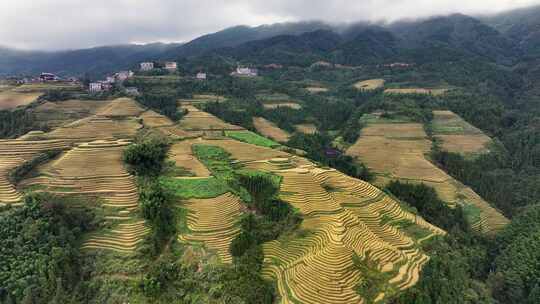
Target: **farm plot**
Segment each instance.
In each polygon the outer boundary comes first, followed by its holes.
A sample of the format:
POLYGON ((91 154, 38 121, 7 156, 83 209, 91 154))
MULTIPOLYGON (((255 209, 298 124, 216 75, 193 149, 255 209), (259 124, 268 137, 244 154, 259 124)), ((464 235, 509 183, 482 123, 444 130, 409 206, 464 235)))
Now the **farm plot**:
POLYGON ((289 133, 281 129, 271 122, 261 117, 253 117, 253 124, 257 131, 263 135, 270 138, 282 143, 288 141, 290 137, 289 133))
POLYGON ((182 204, 188 209, 187 222, 187 227, 189 231, 180 235, 178 239, 184 242, 203 242, 208 249, 215 252, 224 263, 232 263, 232 258, 229 248, 232 241, 240 232, 238 222, 240 218, 242 205, 240 200, 230 193, 226 193, 217 197, 208 199, 192 199, 182 204))
POLYGON ((119 98, 114 100, 108 104, 97 113, 98 116, 111 117, 109 118, 128 117, 134 117, 138 116, 145 111, 137 102, 132 99, 128 98, 119 98))
POLYGON ((486 135, 480 130, 464 120, 458 115, 450 111, 443 110, 441 111, 433 111, 434 119, 433 117, 432 126, 433 134, 436 139, 440 140, 442 149, 451 152, 459 153, 463 154, 480 153, 487 151, 487 145, 492 142, 491 138, 486 135))
POLYGON ((24 93, 33 92, 40 92, 42 93, 49 90, 78 90, 83 89, 81 85, 68 82, 58 82, 54 83, 36 83, 24 84, 13 89, 17 92, 26 92, 24 93))
POLYGON ((180 99, 178 102, 178 106, 189 106, 200 105, 211 102, 222 102, 226 100, 226 98, 222 96, 211 94, 198 94, 200 95, 195 94, 191 99, 180 99))
POLYGON ((125 148, 130 142, 118 140, 100 140, 81 144, 42 169, 39 176, 25 180, 22 184, 26 186, 39 185, 46 188, 49 192, 60 194, 74 194, 101 198, 107 214, 106 218, 113 228, 102 231, 85 241, 82 248, 94 248, 109 249, 124 252, 132 252, 148 231, 142 220, 137 219, 138 201, 138 192, 134 177, 129 174, 123 164, 122 155, 125 148))
POLYGON ((228 137, 247 143, 263 147, 276 148, 280 146, 279 144, 265 137, 259 135, 250 131, 225 131, 225 135, 228 137))
POLYGON ((9 173, 26 162, 31 160, 40 154, 47 151, 67 148, 66 142, 55 140, 32 141, 20 140, 0 140, 0 204, 10 204, 19 202, 23 195, 17 190, 15 185, 13 185, 9 179, 9 173))
POLYGON ((314 134, 318 131, 316 126, 313 124, 297 124, 299 125, 295 125, 296 130, 302 133, 307 134, 314 134))
POLYGON ((376 119, 372 119, 368 126, 363 129, 360 137, 356 143, 347 150, 347 154, 360 159, 377 174, 376 184, 383 186, 392 180, 416 183, 423 183, 434 188, 442 199, 452 206, 460 204, 474 208, 480 211, 480 217, 468 217, 473 227, 480 231, 489 232, 497 230, 507 223, 507 219, 488 204, 469 188, 460 183, 429 161, 426 157, 431 148, 431 142, 425 133, 421 124, 409 123, 393 123, 385 122, 377 123, 376 119))
POLYGON ((40 96, 44 93, 40 92, 28 92, 30 93, 17 92, 13 90, 7 90, 0 93, 0 110, 7 110, 14 109, 20 106, 25 106, 37 100, 39 96, 40 96))
POLYGON ((352 255, 364 256, 368 255, 378 263, 380 272, 388 273, 390 278, 388 283, 398 290, 405 289, 415 284, 418 280, 421 267, 428 261, 428 257, 419 250, 417 244, 430 237, 445 234, 442 230, 429 224, 422 219, 401 209, 399 205, 379 190, 369 184, 346 176, 334 170, 321 169, 312 165, 304 165, 297 168, 272 170, 283 177, 281 198, 294 206, 304 215, 304 221, 301 228, 311 231, 307 237, 293 239, 272 241, 263 245, 264 252, 263 275, 268 278, 276 280, 282 303, 361 303, 362 299, 354 289, 362 274, 353 266, 352 255), (417 239, 408 235, 391 224, 391 222, 404 220, 426 231, 425 235, 417 239), (383 223, 383 218, 390 220, 383 223))
POLYGON ((103 116, 95 115, 90 117, 82 119, 58 128, 47 134, 47 137, 55 139, 63 139, 79 143, 102 139, 129 139, 134 137, 136 133, 142 126, 136 118, 131 118, 113 119, 103 116))
POLYGON ((41 104, 34 109, 31 110, 39 124, 48 126, 49 128, 53 129, 75 121, 95 114, 112 101, 90 100, 65 100, 67 101, 47 102, 41 104))
POLYGON ((163 127, 172 126, 176 124, 167 117, 156 112, 152 110, 148 110, 139 116, 142 120, 144 126, 152 128, 158 128, 163 127))
POLYGON ((200 110, 195 107, 191 105, 183 105, 183 108, 188 110, 188 114, 183 117, 180 121, 178 126, 183 129, 189 131, 203 131, 236 130, 242 130, 244 128, 230 124, 223 121, 211 114, 200 110))
POLYGON ((359 90, 373 90, 381 88, 384 86, 385 80, 383 79, 372 79, 368 80, 360 81, 354 84, 354 87, 359 90))
POLYGON ((416 88, 392 88, 384 90, 384 93, 389 94, 424 94, 437 96, 445 93, 449 90, 447 89, 436 89, 416 88))
MULTIPOLYGON (((369 254, 377 263, 381 272, 388 273, 388 284, 395 289, 405 289, 418 282, 420 269, 430 259, 418 249, 418 244, 431 237, 446 233, 426 222, 421 218, 402 209, 399 204, 375 187, 367 183, 347 176, 333 169, 323 169, 302 158, 271 149, 227 139, 219 140, 199 140, 201 144, 221 147, 246 168, 273 172, 283 178, 280 191, 280 198, 289 203, 305 217, 301 229, 309 231, 305 237, 292 237, 263 244, 264 257, 263 268, 263 277, 276 281, 282 303, 362 303, 362 298, 353 290, 362 275, 354 266, 351 257, 355 254, 364 257, 369 254), (422 231, 422 235, 412 234, 399 228, 395 223, 404 221, 422 231)), ((383 299, 384 294, 378 296, 383 299)))
POLYGON ((192 150, 192 146, 198 142, 197 140, 183 140, 172 145, 169 152, 169 159, 175 162, 177 166, 183 168, 187 170, 197 177, 209 177, 210 173, 207 168, 203 165, 193 153, 192 150))

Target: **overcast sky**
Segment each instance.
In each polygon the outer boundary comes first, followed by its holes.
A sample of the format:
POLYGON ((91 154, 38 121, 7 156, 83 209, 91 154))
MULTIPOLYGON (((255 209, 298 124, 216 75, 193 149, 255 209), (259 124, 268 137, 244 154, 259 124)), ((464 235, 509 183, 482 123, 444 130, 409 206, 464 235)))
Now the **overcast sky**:
POLYGON ((79 48, 123 43, 170 42, 184 42, 206 33, 214 32, 235 25, 256 25, 288 21, 311 20, 322 20, 333 23, 363 21, 393 21, 403 18, 413 18, 457 12, 468 14, 492 13, 535 4, 540 4, 540 0, 290 0, 0 0, 0 45, 25 49, 56 49, 79 48))

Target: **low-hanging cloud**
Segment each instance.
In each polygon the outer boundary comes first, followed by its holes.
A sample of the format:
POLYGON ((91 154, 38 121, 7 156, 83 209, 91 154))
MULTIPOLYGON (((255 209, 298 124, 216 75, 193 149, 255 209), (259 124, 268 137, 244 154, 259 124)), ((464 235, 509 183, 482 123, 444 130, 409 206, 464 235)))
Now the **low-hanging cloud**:
POLYGON ((200 35, 236 25, 256 25, 288 21, 319 20, 336 23, 363 21, 393 21, 404 18, 415 18, 457 12, 470 14, 491 13, 529 5, 540 4, 540 0, 400 0, 212 0, 8 0, 2 0, 0 4, 0 45, 28 49, 63 49, 138 42, 142 43, 158 41, 168 42, 177 41, 187 41, 200 35))

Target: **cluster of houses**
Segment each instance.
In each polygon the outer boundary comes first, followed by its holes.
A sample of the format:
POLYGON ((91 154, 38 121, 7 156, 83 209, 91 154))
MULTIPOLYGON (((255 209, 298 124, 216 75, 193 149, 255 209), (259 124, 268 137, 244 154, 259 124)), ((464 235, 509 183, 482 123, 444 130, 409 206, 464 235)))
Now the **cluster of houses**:
MULTIPOLYGON (((96 93, 111 91, 115 83, 121 84, 128 79, 134 76, 134 73, 131 71, 121 71, 111 76, 107 76, 105 80, 93 82, 89 83, 89 93, 96 93)), ((129 88, 125 88, 126 93, 133 95, 138 95, 138 91, 137 88, 127 87, 129 88)))
MULTIPOLYGON (((157 65, 153 62, 141 62, 140 65, 140 71, 144 72, 151 71, 157 68, 157 65)), ((178 62, 164 62, 161 67, 171 73, 172 73, 176 72, 178 68, 177 63, 178 62)))

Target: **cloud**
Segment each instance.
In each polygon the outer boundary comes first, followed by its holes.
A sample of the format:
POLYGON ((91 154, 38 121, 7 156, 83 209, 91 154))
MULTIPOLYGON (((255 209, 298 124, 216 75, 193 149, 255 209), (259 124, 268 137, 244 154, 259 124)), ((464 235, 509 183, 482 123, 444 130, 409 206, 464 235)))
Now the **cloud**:
POLYGON ((408 1, 394 0, 213 0, 15 0, 2 0, 0 4, 0 45, 29 49, 53 49, 82 48, 95 46, 138 42, 142 43, 158 41, 170 42, 175 41, 187 41, 201 35, 235 25, 256 25, 288 21, 311 20, 322 20, 333 23, 363 21, 392 21, 403 18, 412 18, 456 12, 473 14, 495 12, 528 5, 539 4, 540 0, 414 0, 408 1))

